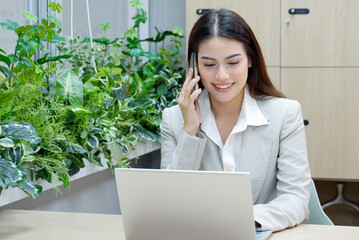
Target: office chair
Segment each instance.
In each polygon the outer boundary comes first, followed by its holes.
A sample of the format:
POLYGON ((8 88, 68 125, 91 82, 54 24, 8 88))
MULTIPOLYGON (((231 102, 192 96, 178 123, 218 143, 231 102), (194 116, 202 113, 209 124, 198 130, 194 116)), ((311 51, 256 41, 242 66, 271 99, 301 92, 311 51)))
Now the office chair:
POLYGON ((309 206, 310 218, 303 222, 303 224, 309 224, 328 225, 334 225, 333 223, 328 216, 324 212, 319 200, 315 186, 314 182, 311 178, 310 189, 310 198, 308 208, 309 206))

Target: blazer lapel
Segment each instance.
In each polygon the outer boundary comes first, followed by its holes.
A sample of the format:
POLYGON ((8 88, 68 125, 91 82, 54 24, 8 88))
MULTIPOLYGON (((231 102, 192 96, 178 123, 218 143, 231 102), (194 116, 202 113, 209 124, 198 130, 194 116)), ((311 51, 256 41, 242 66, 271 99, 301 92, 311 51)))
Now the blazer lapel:
POLYGON ((267 174, 268 165, 270 160, 272 145, 273 142, 271 138, 261 133, 260 130, 261 127, 248 127, 247 131, 243 131, 243 136, 241 156, 238 170, 244 172, 249 172, 251 175, 251 183, 252 189, 253 203, 255 204, 261 191, 263 186, 264 180, 267 174))

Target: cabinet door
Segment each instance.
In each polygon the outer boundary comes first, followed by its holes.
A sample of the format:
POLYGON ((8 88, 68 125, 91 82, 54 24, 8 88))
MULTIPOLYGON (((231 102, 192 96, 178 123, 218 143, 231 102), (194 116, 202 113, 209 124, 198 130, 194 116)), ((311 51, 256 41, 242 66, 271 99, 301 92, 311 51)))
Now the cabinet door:
POLYGON ((281 2, 281 65, 284 66, 317 66, 321 67, 342 66, 359 66, 359 26, 358 22, 359 0, 285 0, 281 2), (290 14, 288 10, 294 8, 309 8, 309 14, 290 14))
POLYGON ((358 92, 359 86, 359 68, 283 68, 281 71, 281 89, 289 98, 296 99, 302 104, 303 118, 309 120, 309 125, 305 127, 306 132, 309 160, 313 178, 324 179, 333 179, 350 180, 359 179, 359 109, 358 105, 359 101, 359 96, 358 92))
POLYGON ((193 26, 196 21, 200 16, 196 13, 197 9, 213 9, 226 8, 234 11, 243 17, 252 29, 261 47, 267 66, 279 66, 280 30, 280 0, 203 0, 186 0, 186 36, 188 37, 193 26))

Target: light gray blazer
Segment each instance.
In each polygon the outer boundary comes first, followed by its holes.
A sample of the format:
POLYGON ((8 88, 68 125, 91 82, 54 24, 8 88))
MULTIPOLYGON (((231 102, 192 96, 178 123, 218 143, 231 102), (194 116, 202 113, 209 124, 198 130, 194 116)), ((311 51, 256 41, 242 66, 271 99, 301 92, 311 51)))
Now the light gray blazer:
MULTIPOLYGON (((243 132, 242 151, 238 171, 251 173, 251 182, 254 206, 254 216, 256 221, 261 224, 262 231, 269 229, 276 231, 299 224, 309 216, 308 205, 309 200, 310 172, 308 161, 305 134, 300 104, 296 101, 282 98, 272 98, 265 100, 257 100, 257 104, 269 123, 268 125, 254 127, 250 126, 243 132)), ((197 136, 189 136, 183 129, 183 118, 178 105, 164 110, 162 115, 161 132, 162 137, 161 150, 161 168, 188 170, 202 170, 223 171, 222 164, 220 160, 218 146, 199 128, 197 136)))

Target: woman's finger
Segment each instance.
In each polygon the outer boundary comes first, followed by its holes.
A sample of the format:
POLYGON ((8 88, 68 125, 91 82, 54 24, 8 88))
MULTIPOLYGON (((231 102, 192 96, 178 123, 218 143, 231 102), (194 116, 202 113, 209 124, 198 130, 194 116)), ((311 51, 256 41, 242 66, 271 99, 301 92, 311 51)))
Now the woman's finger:
POLYGON ((201 94, 202 90, 200 87, 199 89, 195 90, 191 95, 189 98, 190 98, 190 101, 194 103, 195 101, 196 100, 197 100, 199 95, 201 94))
POLYGON ((191 80, 188 84, 186 88, 188 91, 189 89, 192 94, 192 91, 197 83, 200 81, 200 76, 197 76, 197 77, 191 80))
POLYGON ((192 79, 193 74, 193 70, 191 67, 188 72, 184 83, 182 89, 184 89, 192 79))

